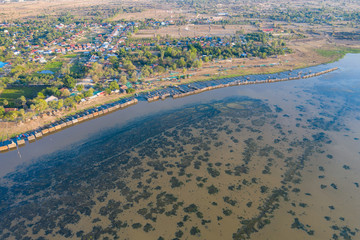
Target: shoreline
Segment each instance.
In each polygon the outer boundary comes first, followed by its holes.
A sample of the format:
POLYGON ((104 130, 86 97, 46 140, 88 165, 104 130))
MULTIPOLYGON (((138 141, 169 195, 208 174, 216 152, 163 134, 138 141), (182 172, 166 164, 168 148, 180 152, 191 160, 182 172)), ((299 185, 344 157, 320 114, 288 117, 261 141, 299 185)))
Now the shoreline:
MULTIPOLYGON (((134 96, 136 94, 142 94, 175 85, 190 84, 196 82, 201 82, 219 80, 234 77, 274 74, 283 72, 309 68, 332 63, 344 57, 348 53, 357 53, 360 48, 338 47, 329 46, 326 48, 321 48, 324 52, 330 51, 330 54, 319 53, 314 49, 309 52, 302 49, 297 50, 304 53, 301 56, 297 53, 273 58, 261 59, 240 59, 236 58, 228 60, 219 60, 218 62, 206 63, 203 68, 190 70, 191 78, 179 80, 170 80, 156 81, 156 79, 162 76, 147 79, 149 84, 139 89, 134 93, 126 94, 112 94, 98 97, 98 98, 79 104, 73 109, 66 109, 49 112, 43 112, 40 116, 25 121, 15 122, 0 122, 0 133, 1 137, 0 142, 17 137, 22 134, 29 132, 68 117, 99 106, 118 101, 122 99, 134 96), (275 58, 277 62, 274 63, 275 58), (336 53, 334 56, 334 50, 336 53)), ((293 46, 295 50, 300 46, 293 46)))
MULTIPOLYGON (((0 142, 0 151, 1 153, 15 150, 23 146, 27 143, 31 143, 45 136, 62 130, 71 126, 100 116, 114 111, 128 107, 135 104, 139 101, 146 101, 151 102, 159 100, 163 100, 169 97, 174 99, 200 93, 206 91, 233 86, 247 85, 252 84, 262 84, 286 81, 305 79, 318 76, 337 70, 337 67, 324 69, 313 73, 310 71, 303 73, 304 70, 311 68, 311 67, 299 69, 269 74, 263 74, 228 77, 224 76, 224 78, 200 81, 164 87, 160 89, 155 89, 151 91, 142 92, 118 99, 110 103, 106 103, 76 112, 76 113, 67 115, 52 123, 44 125, 30 131, 23 133, 18 137, 16 137, 0 142), (281 76, 281 78, 277 78, 276 74, 281 76), (252 77, 257 77, 257 79, 252 79, 252 77)), ((326 66, 326 64, 321 64, 313 67, 322 66, 320 65, 326 66)))

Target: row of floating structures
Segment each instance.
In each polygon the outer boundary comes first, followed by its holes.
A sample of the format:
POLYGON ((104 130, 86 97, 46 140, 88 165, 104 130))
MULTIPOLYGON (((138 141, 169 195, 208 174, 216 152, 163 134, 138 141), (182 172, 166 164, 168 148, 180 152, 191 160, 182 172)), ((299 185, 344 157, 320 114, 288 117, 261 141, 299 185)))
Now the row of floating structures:
POLYGON ((268 83, 310 78, 331 72, 337 70, 337 67, 328 69, 325 64, 304 69, 292 70, 279 73, 269 74, 265 75, 263 74, 225 78, 216 80, 202 81, 186 84, 174 86, 169 86, 165 88, 156 90, 150 92, 137 94, 135 98, 128 98, 83 111, 83 112, 65 118, 35 130, 22 134, 15 138, 1 142, 0 143, 0 152, 12 150, 25 145, 26 141, 30 143, 47 135, 79 123, 108 113, 135 104, 139 101, 146 101, 150 102, 170 97, 174 98, 178 98, 214 89, 233 86, 253 84, 268 83))
POLYGON ((145 94, 141 94, 139 97, 144 99, 150 102, 169 97, 176 98, 183 97, 194 94, 214 89, 232 86, 254 84, 269 83, 285 81, 303 79, 314 77, 334 71, 338 69, 337 67, 329 69, 320 69, 321 71, 312 72, 311 69, 305 69, 308 71, 303 72, 304 69, 273 74, 263 75, 255 75, 234 77, 221 79, 217 80, 203 81, 191 83, 187 85, 170 86, 163 89, 156 90, 145 94))
POLYGON ((79 123, 83 122, 114 111, 120 109, 125 108, 138 102, 138 98, 129 98, 127 99, 122 99, 118 101, 93 108, 85 110, 75 115, 70 116, 35 130, 22 134, 15 138, 1 142, 0 143, 0 152, 5 152, 10 150, 14 150, 26 144, 26 142, 31 143, 45 136, 79 123))

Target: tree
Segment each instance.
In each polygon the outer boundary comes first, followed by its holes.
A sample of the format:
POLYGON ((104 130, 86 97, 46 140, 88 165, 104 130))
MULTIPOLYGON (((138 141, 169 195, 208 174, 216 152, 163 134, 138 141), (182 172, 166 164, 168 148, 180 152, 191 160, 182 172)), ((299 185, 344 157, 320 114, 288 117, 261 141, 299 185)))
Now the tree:
POLYGON ((136 68, 130 60, 126 60, 128 61, 124 61, 123 66, 126 70, 131 71, 137 70, 136 69, 136 68))
POLYGON ((161 66, 156 66, 154 70, 158 73, 160 73, 160 74, 165 72, 165 68, 161 66))
POLYGON ((57 101, 52 101, 48 103, 48 106, 52 109, 56 109, 57 107, 57 103, 58 105, 57 101))
POLYGON ((35 101, 35 107, 37 111, 41 112, 45 110, 45 108, 46 110, 48 106, 46 101, 42 99, 39 99, 35 101))
POLYGON ((79 95, 75 96, 75 100, 78 104, 80 102, 82 98, 80 97, 82 96, 79 95))
POLYGON ((143 77, 147 77, 151 74, 151 70, 149 66, 147 65, 145 65, 141 70, 141 74, 143 77))
POLYGON ((184 58, 182 56, 177 62, 177 66, 181 68, 182 68, 186 66, 186 62, 184 58))
POLYGON ((111 89, 110 88, 106 88, 105 91, 106 94, 110 95, 111 93, 111 89))
POLYGON ((9 119, 13 121, 18 117, 17 111, 10 111, 5 114, 5 118, 9 119))
POLYGON ((124 74, 122 77, 121 75, 120 81, 124 86, 127 82, 127 78, 124 74))
POLYGON ((27 101, 25 97, 26 96, 22 96, 19 98, 19 102, 20 101, 22 106, 24 107, 27 101))
POLYGON ((65 89, 61 91, 61 97, 66 97, 70 96, 70 91, 67 89, 65 89))
POLYGON ((203 63, 202 60, 198 60, 194 61, 195 62, 191 65, 195 68, 201 68, 203 63))
POLYGON ((9 104, 7 100, 8 99, 4 99, 3 101, 3 105, 6 106, 9 104))
POLYGON ((63 83, 65 87, 70 88, 74 88, 76 83, 76 80, 72 77, 69 75, 65 75, 63 79, 62 80, 63 83))
POLYGON ((40 99, 44 99, 45 97, 45 95, 41 92, 40 91, 37 95, 37 98, 40 99))
POLYGON ((113 65, 115 65, 117 62, 117 57, 115 56, 110 56, 109 58, 109 62, 113 65))
POLYGON ((135 89, 131 88, 129 88, 125 91, 128 93, 131 93, 135 92, 135 89))
POLYGON ((24 109, 20 109, 18 113, 18 115, 20 115, 23 120, 25 117, 25 110, 24 109))
POLYGON ((63 107, 64 103, 63 99, 60 99, 57 103, 57 109, 61 109, 63 107))
POLYGON ((117 82, 116 81, 112 81, 109 86, 110 90, 113 91, 114 90, 118 90, 119 88, 119 86, 117 82))
POLYGON ((137 74, 135 70, 134 73, 133 71, 130 75, 130 77, 129 81, 134 82, 136 82, 137 78, 136 79, 137 74))
POLYGON ((5 112, 5 110, 3 106, 0 106, 0 118, 3 117, 3 116, 5 112))
POLYGON ((84 87, 82 84, 78 84, 80 85, 76 85, 76 89, 80 92, 83 91, 84 87))
POLYGON ((204 62, 206 63, 210 61, 209 57, 207 56, 206 55, 203 59, 204 62))
POLYGON ((73 105, 74 101, 73 97, 69 97, 64 100, 64 105, 69 107, 73 105))
POLYGON ((89 90, 84 93, 85 98, 86 97, 90 97, 93 96, 94 91, 93 88, 90 88, 89 90))

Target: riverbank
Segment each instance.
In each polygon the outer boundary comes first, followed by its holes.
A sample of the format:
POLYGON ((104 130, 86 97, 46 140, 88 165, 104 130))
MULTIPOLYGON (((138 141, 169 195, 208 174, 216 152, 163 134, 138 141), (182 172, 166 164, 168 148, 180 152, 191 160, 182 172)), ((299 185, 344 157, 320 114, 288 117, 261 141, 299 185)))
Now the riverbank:
POLYGON ((283 81, 287 81, 301 79, 305 79, 321 75, 333 71, 337 70, 337 68, 326 68, 325 64, 322 69, 319 65, 314 73, 311 68, 304 69, 265 75, 252 75, 218 79, 214 80, 194 82, 190 84, 188 84, 169 86, 149 92, 144 92, 138 93, 134 96, 127 97, 114 102, 95 107, 90 108, 69 116, 61 118, 61 119, 46 125, 40 126, 33 130, 21 134, 15 137, 0 143, 0 152, 3 152, 13 150, 26 144, 26 142, 30 143, 47 135, 79 123, 129 106, 135 104, 139 101, 146 101, 150 102, 170 97, 177 98, 199 93, 210 90, 225 87, 242 85, 271 83, 283 81))
MULTIPOLYGON (((176 85, 187 84, 201 81, 205 81, 250 75, 263 74, 270 74, 315 66, 326 63, 333 62, 343 57, 345 52, 359 52, 360 46, 356 45, 351 48, 346 44, 342 44, 332 45, 318 39, 311 39, 311 43, 298 40, 290 41, 289 45, 294 51, 292 54, 270 57, 266 59, 254 58, 226 59, 214 62, 204 63, 202 68, 193 70, 186 72, 192 77, 179 80, 175 79, 166 79, 170 76, 158 76, 154 78, 143 79, 148 85, 144 84, 134 93, 139 94, 176 85)), ((100 106, 109 103, 117 101, 122 98, 131 97, 131 95, 125 94, 110 94, 112 95, 101 96, 95 99, 78 104, 75 109, 58 111, 46 114, 42 114, 41 117, 24 122, 0 122, 0 141, 20 135, 22 133, 28 132, 52 123, 85 110, 100 106)))

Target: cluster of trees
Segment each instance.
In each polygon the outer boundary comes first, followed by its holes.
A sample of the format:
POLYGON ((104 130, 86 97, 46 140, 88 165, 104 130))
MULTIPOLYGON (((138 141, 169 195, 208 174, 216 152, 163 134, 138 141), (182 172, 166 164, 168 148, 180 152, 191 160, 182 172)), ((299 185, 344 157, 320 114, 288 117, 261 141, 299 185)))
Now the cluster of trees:
MULTIPOLYGON (((168 69, 174 70, 178 69, 195 68, 200 68, 203 63, 216 59, 225 59, 235 57, 239 57, 252 56, 265 58, 272 55, 280 55, 292 51, 286 48, 285 42, 281 40, 271 40, 272 36, 261 32, 255 33, 248 34, 244 37, 247 41, 242 43, 239 41, 233 46, 230 44, 226 46, 203 46, 198 42, 185 46, 176 46, 177 40, 174 40, 173 44, 167 45, 166 44, 153 46, 154 47, 147 46, 140 49, 126 50, 122 47, 117 53, 117 57, 111 57, 109 60, 113 69, 122 71, 125 70, 129 77, 129 81, 136 81, 138 74, 142 77, 147 77, 154 74, 161 74, 168 69)), ((94 64, 90 72, 93 75, 97 75, 102 72, 100 65, 94 64)))
POLYGON ((360 14, 358 11, 354 11, 342 10, 338 8, 337 9, 329 8, 318 8, 314 9, 308 8, 304 8, 302 9, 290 9, 274 11, 275 12, 268 17, 273 20, 291 22, 305 23, 322 24, 329 24, 334 21, 345 21, 360 22, 360 14))
POLYGON ((12 121, 15 120, 20 117, 25 118, 26 114, 24 109, 20 109, 19 111, 13 111, 5 112, 5 110, 3 106, 0 106, 0 117, 1 119, 12 120, 12 121))

